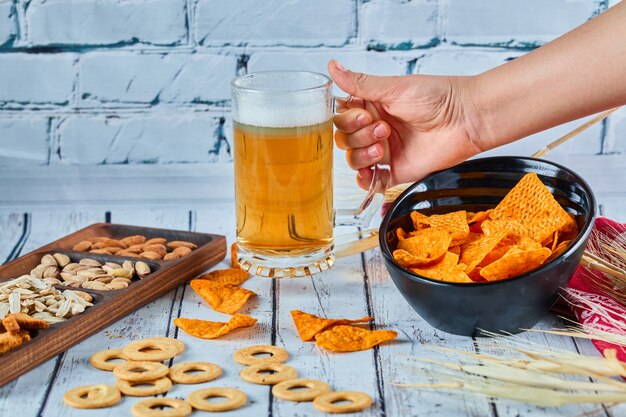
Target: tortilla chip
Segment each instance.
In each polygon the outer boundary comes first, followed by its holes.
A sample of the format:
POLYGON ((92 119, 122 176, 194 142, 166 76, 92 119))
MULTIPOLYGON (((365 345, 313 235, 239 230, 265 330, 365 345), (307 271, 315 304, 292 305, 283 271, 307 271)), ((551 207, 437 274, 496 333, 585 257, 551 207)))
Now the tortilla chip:
POLYGON ((490 213, 494 210, 493 209, 489 209, 487 210, 474 213, 470 212, 467 212, 467 223, 470 225, 474 223, 479 223, 489 218, 490 213))
POLYGON ((414 228, 415 231, 419 231, 426 228, 430 227, 429 222, 429 217, 417 211, 413 211, 409 214, 413 222, 414 228))
POLYGON ((572 223, 572 219, 551 194, 550 190, 541 182, 536 173, 527 173, 498 205, 490 215, 492 220, 518 220, 528 231, 528 236, 538 242, 543 242, 547 237, 568 224, 572 223))
POLYGON ((546 263, 554 259, 563 253, 568 247, 571 242, 571 240, 566 240, 559 242, 559 243, 556 248, 552 251, 552 254, 547 258, 546 263))
POLYGON ((446 253, 452 239, 450 233, 446 230, 438 228, 428 228, 418 232, 412 237, 398 242, 397 249, 393 254, 399 264, 403 266, 414 266, 426 264, 434 261, 438 259, 446 253))
POLYGON ((472 281, 465 272, 465 266, 458 264, 459 257, 455 254, 447 251, 445 255, 440 261, 418 268, 409 268, 410 270, 419 275, 429 278, 450 282, 472 282, 472 281))
POLYGON ((441 228, 449 231, 452 236, 452 243, 461 241, 470 233, 465 210, 464 210, 454 212, 441 215, 432 215, 428 218, 431 228, 441 228))
POLYGON ((194 279, 190 284, 193 290, 205 300, 212 307, 217 311, 228 314, 233 314, 240 310, 249 298, 257 294, 249 290, 213 282, 203 279, 194 279))
POLYGON ((498 260, 480 269, 480 275, 489 281, 499 280, 508 278, 525 273, 536 268, 544 263, 551 253, 550 249, 546 248, 534 249, 523 251, 514 247, 510 250, 498 260))
POLYGON ((245 282, 250 276, 249 272, 243 270, 238 268, 228 268, 230 269, 215 270, 197 277, 196 279, 201 279, 232 286, 239 286, 245 282))
MULTIPOLYGON (((240 263, 239 265, 238 258, 237 245, 238 244, 234 243, 231 246, 231 264, 232 268, 240 268, 240 263)), ((239 285, 241 284, 236 284, 239 285)))
POLYGON ((315 335, 335 325, 343 325, 361 323, 365 323, 373 321, 373 317, 363 317, 359 319, 352 320, 348 319, 326 319, 297 310, 292 310, 291 315, 299 335, 303 341, 310 341, 314 339, 315 335))
POLYGON ((11 316, 14 317, 18 324, 21 329, 34 330, 48 329, 49 325, 46 321, 41 319, 35 318, 25 313, 15 313, 7 316, 7 317, 11 316))
POLYGON ((459 262, 467 265, 465 271, 468 272, 472 271, 475 267, 479 265, 487 255, 495 249, 506 236, 506 232, 502 231, 499 231, 490 236, 484 236, 477 238, 477 239, 466 244, 461 245, 461 254, 459 262))
POLYGON ((228 322, 215 322, 195 319, 181 318, 174 319, 174 324, 180 329, 189 334, 196 337, 206 339, 214 339, 227 334, 236 329, 253 326, 257 321, 255 318, 241 314, 234 314, 228 322))
POLYGON ((371 348, 385 342, 393 340, 397 337, 397 332, 392 330, 369 330, 358 327, 346 325, 338 325, 316 335, 315 339, 318 346, 331 351, 338 352, 350 352, 364 350, 371 348))
POLYGON ((20 330, 20 327, 16 319, 11 315, 7 315, 2 321, 2 325, 5 331, 11 334, 19 334, 20 330))
POLYGON ((396 229, 396 234, 398 241, 407 239, 410 236, 402 229, 404 228, 398 227, 400 228, 396 229))
POLYGON ((522 223, 516 220, 486 220, 481 224, 481 228, 485 236, 490 236, 498 233, 499 232, 503 231, 510 235, 528 236, 529 232, 522 223))
POLYGON ((21 332, 16 334, 7 332, 0 334, 0 355, 15 348, 19 346, 23 343, 30 340, 30 336, 27 341, 26 338, 27 337, 20 335, 21 332))

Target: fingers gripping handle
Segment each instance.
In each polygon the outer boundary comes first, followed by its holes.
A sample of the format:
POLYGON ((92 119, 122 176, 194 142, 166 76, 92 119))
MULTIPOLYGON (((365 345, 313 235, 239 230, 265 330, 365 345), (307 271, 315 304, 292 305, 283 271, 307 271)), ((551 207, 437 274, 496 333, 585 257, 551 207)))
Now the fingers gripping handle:
MULTIPOLYGON (((381 207, 386 189, 389 176, 389 167, 384 165, 375 164, 370 168, 374 169, 371 183, 364 199, 356 209, 336 209, 335 226, 352 226, 367 227, 376 211, 381 207)), ((353 97, 350 95, 344 98, 334 97, 334 113, 341 112, 348 109, 353 97)), ((375 106, 370 103, 365 101, 365 108, 371 113, 374 120, 380 120, 381 118, 379 113, 375 106)))

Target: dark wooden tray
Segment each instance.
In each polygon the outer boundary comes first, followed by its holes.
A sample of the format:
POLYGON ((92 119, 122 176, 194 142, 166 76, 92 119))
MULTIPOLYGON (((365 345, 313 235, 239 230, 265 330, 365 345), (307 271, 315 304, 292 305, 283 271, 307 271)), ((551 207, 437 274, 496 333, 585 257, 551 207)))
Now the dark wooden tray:
MULTIPOLYGON (((116 321, 193 278, 221 261, 226 253, 226 238, 220 235, 102 223, 98 223, 87 227, 18 258, 0 267, 0 284, 28 273, 40 262, 42 256, 49 253, 65 253, 74 261, 87 257, 101 261, 121 263, 125 260, 135 261, 142 260, 149 265, 152 272, 142 279, 133 281, 129 287, 119 290, 104 291, 81 289, 94 297, 94 306, 64 322, 50 325, 48 329, 39 331, 30 341, 0 356, 0 387, 44 362, 64 351, 116 321), (163 237, 169 241, 181 240, 195 243, 198 247, 187 256, 169 261, 140 259, 72 251, 73 246, 80 241, 100 236, 119 238, 137 234, 143 235, 148 238, 163 237)), ((59 290, 72 289, 62 286, 56 286, 59 290)))

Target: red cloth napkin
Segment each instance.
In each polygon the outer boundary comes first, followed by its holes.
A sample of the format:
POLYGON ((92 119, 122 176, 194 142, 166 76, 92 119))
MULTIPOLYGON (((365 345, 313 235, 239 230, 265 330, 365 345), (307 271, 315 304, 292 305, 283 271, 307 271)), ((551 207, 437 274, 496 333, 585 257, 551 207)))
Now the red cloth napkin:
MULTIPOLYGON (((574 290, 575 295, 588 298, 610 310, 613 318, 626 322, 626 311, 623 307, 610 297, 600 295, 592 288, 587 284, 590 273, 595 275, 600 279, 604 279, 601 273, 578 266, 576 271, 569 284, 568 288, 574 290)), ((581 324, 601 329, 605 331, 615 331, 614 327, 599 315, 592 312, 587 308, 575 305, 573 308, 575 314, 581 324)), ((607 218, 599 217, 595 222, 593 233, 601 233, 606 234, 610 237, 614 237, 615 232, 620 233, 626 233, 626 224, 621 224, 607 218)), ((618 360, 626 362, 626 349, 610 343, 594 340, 592 342, 599 351, 603 353, 605 349, 616 349, 618 360)))

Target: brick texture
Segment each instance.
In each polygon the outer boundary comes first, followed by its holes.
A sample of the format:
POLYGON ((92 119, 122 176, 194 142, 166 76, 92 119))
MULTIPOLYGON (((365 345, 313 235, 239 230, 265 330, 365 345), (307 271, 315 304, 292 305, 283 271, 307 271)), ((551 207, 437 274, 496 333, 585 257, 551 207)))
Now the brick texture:
POLYGON ((16 23, 14 13, 14 4, 12 0, 0 0, 0 47, 9 44, 14 38, 16 34, 16 23))
POLYGON ((56 54, 29 54, 17 53, 15 54, 0 54, 0 105, 23 104, 66 105, 71 103, 76 75, 75 62, 78 56, 66 53, 56 54))
POLYGON ((42 117, 38 117, 22 118, 1 116, 0 119, 0 166, 6 165, 8 166, 43 165, 48 163, 49 153, 48 133, 49 119, 42 117))
POLYGON ((114 54, 104 52, 100 53, 86 54, 80 63, 81 78, 80 89, 81 106, 90 106, 128 104, 148 104, 160 102, 173 103, 203 103, 222 102, 230 98, 230 79, 235 76, 237 58, 231 56, 204 54, 136 54, 132 53, 114 54))
POLYGON ((160 45, 175 45, 185 41, 187 32, 186 25, 185 0, 131 0, 127 1, 111 0, 34 0, 27 5, 26 18, 28 25, 28 42, 34 45, 112 45, 130 43, 140 43, 160 45))
POLYGON ((361 19, 361 31, 360 35, 370 48, 383 50, 390 49, 402 50, 435 46, 440 42, 438 31, 438 2, 434 0, 416 0, 407 2, 403 1, 374 0, 363 4, 361 19))
POLYGON ((238 46, 249 45, 257 45, 328 46, 341 46, 347 43, 355 29, 355 2, 351 0, 319 0, 315 1, 305 0, 250 0, 242 1, 198 0, 196 11, 196 20, 195 37, 201 45, 234 45, 238 46))
MULTIPOLYGON (((240 73, 277 69, 301 69, 325 73, 328 60, 337 59, 352 70, 381 75, 423 74, 474 75, 512 60, 560 35, 600 13, 617 1, 577 0, 329 0, 28 0, 0 0, 0 165, 49 165, 52 173, 55 165, 140 164, 199 164, 231 160, 230 80, 240 73)), ((626 152, 626 113, 622 110, 555 151, 556 155, 590 155, 626 152)), ((528 155, 579 124, 579 120, 490 152, 494 154, 528 155)))

